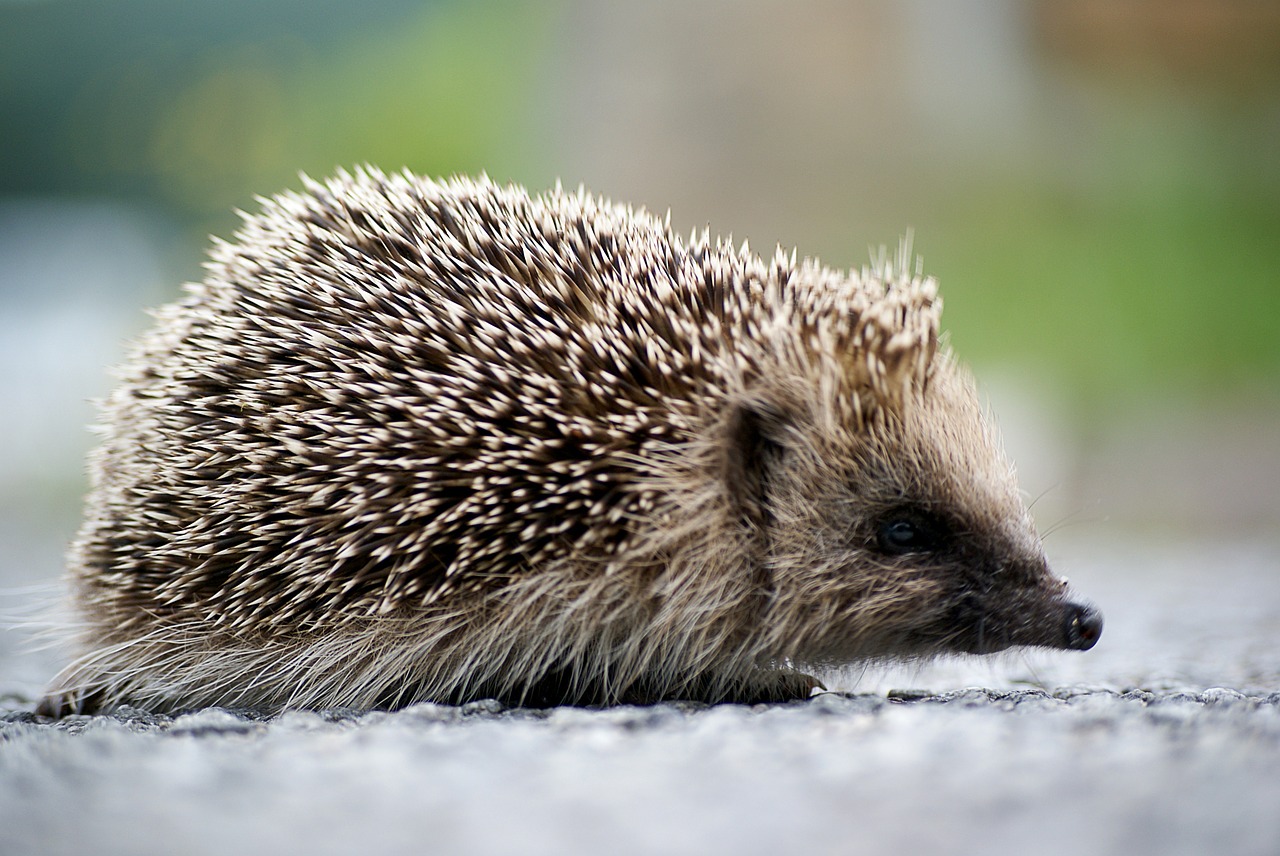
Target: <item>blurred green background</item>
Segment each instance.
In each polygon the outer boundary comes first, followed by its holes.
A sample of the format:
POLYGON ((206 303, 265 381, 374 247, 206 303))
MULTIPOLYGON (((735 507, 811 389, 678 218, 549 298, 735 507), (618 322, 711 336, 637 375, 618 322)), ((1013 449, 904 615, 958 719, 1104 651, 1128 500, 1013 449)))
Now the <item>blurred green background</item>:
POLYGON ((479 172, 543 189, 556 180, 671 214, 681 230, 707 225, 765 250, 777 242, 845 268, 913 228, 916 249, 942 286, 953 344, 987 384, 1031 493, 1051 492, 1051 521, 1076 515, 1273 528, 1280 518, 1280 2, 1255 0, 864 0, 860 2, 409 2, 405 0, 12 0, 0 3, 0 314, 6 339, 3 393, 12 404, 0 465, 0 502, 13 513, 41 495, 53 507, 74 509, 89 413, 80 400, 107 388, 102 366, 118 357, 118 340, 146 323, 140 307, 171 298, 182 281, 198 277, 206 236, 235 230, 234 210, 313 175, 364 162, 436 175, 479 172))

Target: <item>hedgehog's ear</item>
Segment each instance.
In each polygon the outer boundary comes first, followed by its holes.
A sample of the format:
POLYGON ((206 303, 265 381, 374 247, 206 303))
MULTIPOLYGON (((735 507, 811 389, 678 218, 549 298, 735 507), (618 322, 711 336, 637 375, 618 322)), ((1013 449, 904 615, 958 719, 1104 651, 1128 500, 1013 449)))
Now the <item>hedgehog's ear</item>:
POLYGON ((755 524, 762 524, 767 520, 770 471, 781 457, 784 415, 768 403, 757 400, 746 400, 732 405, 726 421, 723 448, 722 473, 729 500, 743 520, 755 524))

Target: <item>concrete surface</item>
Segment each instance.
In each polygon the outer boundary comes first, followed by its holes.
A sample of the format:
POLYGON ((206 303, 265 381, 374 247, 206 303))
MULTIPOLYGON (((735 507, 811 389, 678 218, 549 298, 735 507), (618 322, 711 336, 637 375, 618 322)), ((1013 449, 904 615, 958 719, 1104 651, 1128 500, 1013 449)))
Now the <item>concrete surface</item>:
POLYGON ((483 702, 459 708, 424 705, 396 713, 290 713, 271 720, 214 709, 169 719, 135 711, 49 723, 31 715, 37 659, 8 647, 0 663, 0 854, 348 853, 823 853, 1274 854, 1280 848, 1280 540, 1117 537, 1095 532, 1052 546, 1057 567, 1107 612, 1107 627, 1098 648, 1086 653, 1039 653, 911 668, 853 670, 829 678, 838 691, 802 703, 757 707, 667 704, 647 708, 514 710, 483 702))

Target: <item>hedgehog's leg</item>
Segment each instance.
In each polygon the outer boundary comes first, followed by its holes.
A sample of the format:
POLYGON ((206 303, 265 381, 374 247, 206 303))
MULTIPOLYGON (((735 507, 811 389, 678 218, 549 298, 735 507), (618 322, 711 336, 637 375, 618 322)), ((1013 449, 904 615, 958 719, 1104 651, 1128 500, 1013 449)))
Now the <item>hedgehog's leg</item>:
POLYGON ((826 690, 825 685, 813 676, 790 669, 754 669, 747 675, 727 684, 720 675, 708 675, 686 684, 684 688, 652 700, 683 699, 713 703, 755 704, 766 703, 776 703, 808 699, 815 690, 826 690))
POLYGON ((34 711, 36 715, 58 719, 74 710, 73 703, 69 693, 55 692, 48 692, 41 698, 34 711))
POLYGON ((827 691, 827 687, 819 679, 804 673, 787 669, 767 669, 756 672, 733 700, 745 704, 781 702, 808 699, 815 690, 827 691))
POLYGON ((55 684, 49 688, 38 703, 34 711, 36 715, 58 719, 71 714, 93 714, 102 710, 105 697, 103 692, 87 692, 73 688, 63 688, 55 684))

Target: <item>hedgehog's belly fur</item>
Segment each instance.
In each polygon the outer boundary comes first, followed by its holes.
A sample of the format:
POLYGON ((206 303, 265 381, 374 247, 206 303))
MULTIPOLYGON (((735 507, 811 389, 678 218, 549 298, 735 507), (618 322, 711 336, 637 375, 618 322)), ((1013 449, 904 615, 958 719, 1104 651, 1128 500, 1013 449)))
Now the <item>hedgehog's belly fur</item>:
POLYGON ((760 600, 748 589, 722 595, 738 600, 719 604, 706 600, 711 593, 688 585, 659 605, 636 596, 633 583, 612 577, 577 581, 551 572, 533 582, 516 582, 498 593, 457 595, 407 616, 390 615, 346 621, 341 627, 260 637, 211 633, 197 622, 155 624, 139 634, 100 627, 89 634, 97 648, 66 674, 43 705, 45 713, 90 712, 125 702, 159 712, 210 706, 272 710, 288 708, 395 708, 423 700, 458 703, 484 697, 529 705, 644 703, 671 698, 747 701, 778 700, 807 696, 817 682, 799 673, 761 669, 746 626, 732 618, 759 612, 747 600, 760 600), (719 611, 726 620, 689 622, 687 616, 719 611))

